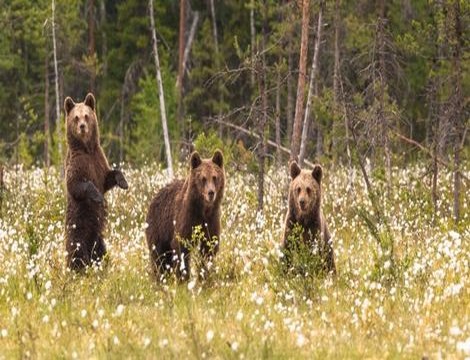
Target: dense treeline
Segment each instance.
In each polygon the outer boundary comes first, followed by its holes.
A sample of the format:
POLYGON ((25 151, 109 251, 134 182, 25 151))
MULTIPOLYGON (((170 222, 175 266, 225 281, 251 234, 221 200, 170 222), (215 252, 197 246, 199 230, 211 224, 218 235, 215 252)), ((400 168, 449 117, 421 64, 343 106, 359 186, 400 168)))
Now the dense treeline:
MULTIPOLYGON (((456 0, 428 1, 424 0, 298 1, 218 1, 214 0, 184 1, 155 1, 154 13, 172 150, 176 158, 182 158, 202 132, 209 136, 199 141, 211 141, 210 133, 223 138, 226 150, 241 152, 252 150, 258 160, 253 166, 264 167, 265 160, 289 156, 281 147, 290 148, 305 127, 304 158, 359 164, 369 158, 373 166, 388 170, 420 154, 432 164, 437 178, 438 166, 446 166, 457 171, 460 163, 468 158, 466 143, 468 128, 470 6, 468 2, 456 0), (305 39, 305 73, 299 72, 302 31, 305 39), (304 90, 304 100, 297 103, 299 88, 304 90), (293 131, 296 120, 302 125, 293 131), (298 87, 299 75, 304 82, 298 87)), ((55 24, 60 109, 66 95, 80 101, 89 90, 97 96, 103 146, 114 162, 124 161, 137 164, 151 160, 165 161, 147 2, 134 0, 113 1, 101 0, 56 0, 56 19, 52 18, 51 1, 3 0, 1 4, 0 63, 0 134, 1 161, 11 163, 36 164, 59 163, 56 110, 55 78, 52 29, 55 24)))

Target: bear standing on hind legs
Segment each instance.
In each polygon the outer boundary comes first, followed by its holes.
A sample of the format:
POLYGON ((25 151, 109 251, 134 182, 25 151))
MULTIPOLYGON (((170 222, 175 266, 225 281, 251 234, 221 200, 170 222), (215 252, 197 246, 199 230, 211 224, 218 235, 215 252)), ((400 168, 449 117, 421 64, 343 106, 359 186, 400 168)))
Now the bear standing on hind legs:
POLYGON ((220 233, 220 207, 224 192, 225 178, 222 153, 217 149, 211 159, 201 159, 199 154, 195 152, 191 155, 190 164, 190 172, 186 180, 175 180, 159 191, 150 204, 146 220, 148 226, 146 230, 147 243, 149 248, 152 268, 157 278, 170 270, 174 270, 179 280, 187 280, 190 275, 190 252, 194 244, 190 243, 194 229, 200 225, 203 235, 199 248, 202 258, 202 269, 200 269, 200 276, 204 276, 207 269, 207 263, 217 253, 220 233))
POLYGON ((105 193, 116 185, 123 189, 128 189, 128 184, 121 171, 111 169, 100 145, 98 124, 95 109, 95 98, 90 92, 82 103, 76 103, 69 97, 65 98, 64 106, 66 114, 66 130, 68 146, 65 167, 65 173, 67 194, 66 227, 66 236, 67 266, 73 270, 80 270, 94 263, 99 263, 106 253, 106 249, 102 234, 106 221, 106 204, 104 198, 105 193))
POLYGON ((294 160, 290 165, 290 170, 291 182, 289 187, 288 204, 288 211, 286 217, 284 234, 281 245, 283 248, 288 250, 292 248, 292 232, 295 226, 300 226, 302 232, 299 240, 309 247, 317 247, 319 252, 322 263, 322 267, 329 272, 336 273, 333 248, 331 238, 321 207, 321 183, 323 172, 321 165, 315 165, 312 171, 306 170, 302 170, 294 160))

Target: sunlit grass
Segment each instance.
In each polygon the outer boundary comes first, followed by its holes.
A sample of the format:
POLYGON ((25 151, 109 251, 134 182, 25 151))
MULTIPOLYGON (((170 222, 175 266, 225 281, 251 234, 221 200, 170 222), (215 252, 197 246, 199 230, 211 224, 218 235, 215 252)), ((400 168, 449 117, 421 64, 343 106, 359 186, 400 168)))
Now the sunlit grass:
MULTIPOLYGON (((462 199, 462 223, 455 228, 452 221, 451 174, 442 173, 438 216, 434 216, 424 168, 395 169, 392 196, 386 200, 386 186, 381 180, 373 179, 383 217, 376 219, 359 172, 355 173, 353 188, 348 193, 348 170, 343 168, 325 169, 324 210, 333 236, 338 274, 336 279, 316 275, 285 273, 280 265, 278 244, 282 233, 287 200, 288 175, 285 169, 269 171, 266 177, 265 213, 256 213, 256 179, 254 175, 228 172, 223 214, 221 246, 206 283, 200 283, 195 275, 187 284, 168 283, 156 285, 149 276, 149 259, 144 235, 146 211, 153 194, 167 182, 164 171, 153 165, 138 169, 124 168, 130 187, 127 192, 116 189, 106 195, 109 211, 106 235, 109 257, 104 269, 91 269, 87 275, 76 276, 65 270, 63 225, 65 206, 63 184, 56 169, 10 169, 5 173, 6 190, 0 221, 0 357, 81 358, 99 357, 142 358, 312 358, 463 357, 470 356, 470 213, 467 196, 462 199), (361 214, 370 214, 380 234, 391 237, 394 247, 393 255, 385 254, 361 214)), ((181 176, 187 171, 184 167, 177 170, 181 176)))

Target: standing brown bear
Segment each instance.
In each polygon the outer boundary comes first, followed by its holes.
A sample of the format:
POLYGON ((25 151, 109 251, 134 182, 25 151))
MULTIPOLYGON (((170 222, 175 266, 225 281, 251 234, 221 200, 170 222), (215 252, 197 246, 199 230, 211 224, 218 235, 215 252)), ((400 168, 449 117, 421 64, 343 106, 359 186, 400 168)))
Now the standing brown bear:
POLYGON ((191 244, 192 234, 196 227, 200 226, 203 236, 199 245, 199 250, 202 257, 202 268, 200 272, 201 277, 205 275, 207 263, 217 253, 219 245, 221 211, 220 207, 224 192, 225 178, 222 153, 217 149, 211 159, 202 159, 197 152, 192 153, 190 160, 190 172, 186 180, 175 180, 159 191, 152 201, 146 219, 147 225, 146 234, 152 265, 155 275, 160 276, 173 269, 180 280, 187 280, 190 275, 190 250, 196 244, 191 244))
POLYGON ((329 272, 336 273, 333 248, 331 238, 321 207, 321 183, 323 171, 321 165, 315 165, 313 170, 302 170, 294 160, 290 165, 290 175, 292 179, 289 187, 288 204, 288 210, 285 223, 285 230, 281 245, 285 249, 289 250, 293 248, 292 241, 295 241, 292 234, 294 227, 300 226, 301 232, 301 240, 303 244, 310 248, 317 247, 319 252, 322 263, 322 267, 329 272))
POLYGON ((73 270, 80 270, 94 263, 99 263, 107 252, 103 238, 103 231, 106 221, 106 205, 103 194, 116 185, 123 189, 128 189, 128 184, 121 171, 111 169, 100 145, 99 130, 95 108, 95 98, 90 92, 82 103, 76 103, 69 97, 65 98, 64 106, 66 114, 66 130, 68 147, 65 168, 67 196, 66 227, 66 240, 67 262, 68 267, 73 270))

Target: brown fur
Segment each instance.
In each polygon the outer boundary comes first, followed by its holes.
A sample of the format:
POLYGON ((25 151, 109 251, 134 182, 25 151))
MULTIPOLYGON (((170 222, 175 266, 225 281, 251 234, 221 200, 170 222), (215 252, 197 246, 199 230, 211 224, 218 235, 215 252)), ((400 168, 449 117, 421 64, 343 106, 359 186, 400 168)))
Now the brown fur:
POLYGON ((148 211, 146 221, 148 225, 146 232, 147 241, 151 257, 152 265, 156 275, 161 275, 172 268, 180 279, 187 279, 190 274, 190 249, 186 245, 191 239, 194 228, 198 225, 202 227, 204 235, 199 247, 203 263, 202 276, 205 272, 207 261, 217 254, 219 243, 219 239, 221 226, 220 221, 221 214, 220 207, 224 192, 225 180, 223 165, 223 156, 220 151, 216 151, 211 159, 201 159, 198 153, 194 152, 191 156, 190 165, 190 172, 186 180, 175 180, 159 191, 152 201, 148 211))
POLYGON ((68 267, 74 270, 79 270, 96 262, 101 261, 106 253, 106 249, 103 237, 103 231, 106 221, 106 205, 103 194, 116 185, 127 190, 128 185, 121 171, 111 169, 100 145, 98 124, 95 109, 95 97, 90 93, 86 97, 83 103, 74 103, 70 97, 66 97, 64 105, 67 119, 67 139, 68 147, 65 168, 67 194, 66 229, 66 240, 67 262, 68 267))
POLYGON ((284 236, 281 244, 283 248, 289 248, 289 237, 296 223, 301 226, 303 230, 302 235, 302 241, 309 246, 318 246, 319 250, 327 271, 335 273, 336 271, 331 237, 321 209, 321 199, 322 195, 321 186, 321 182, 323 171, 321 165, 315 165, 313 171, 305 170, 301 170, 295 161, 290 164, 290 174, 292 179, 289 187, 288 206, 288 211, 286 216, 284 236))

